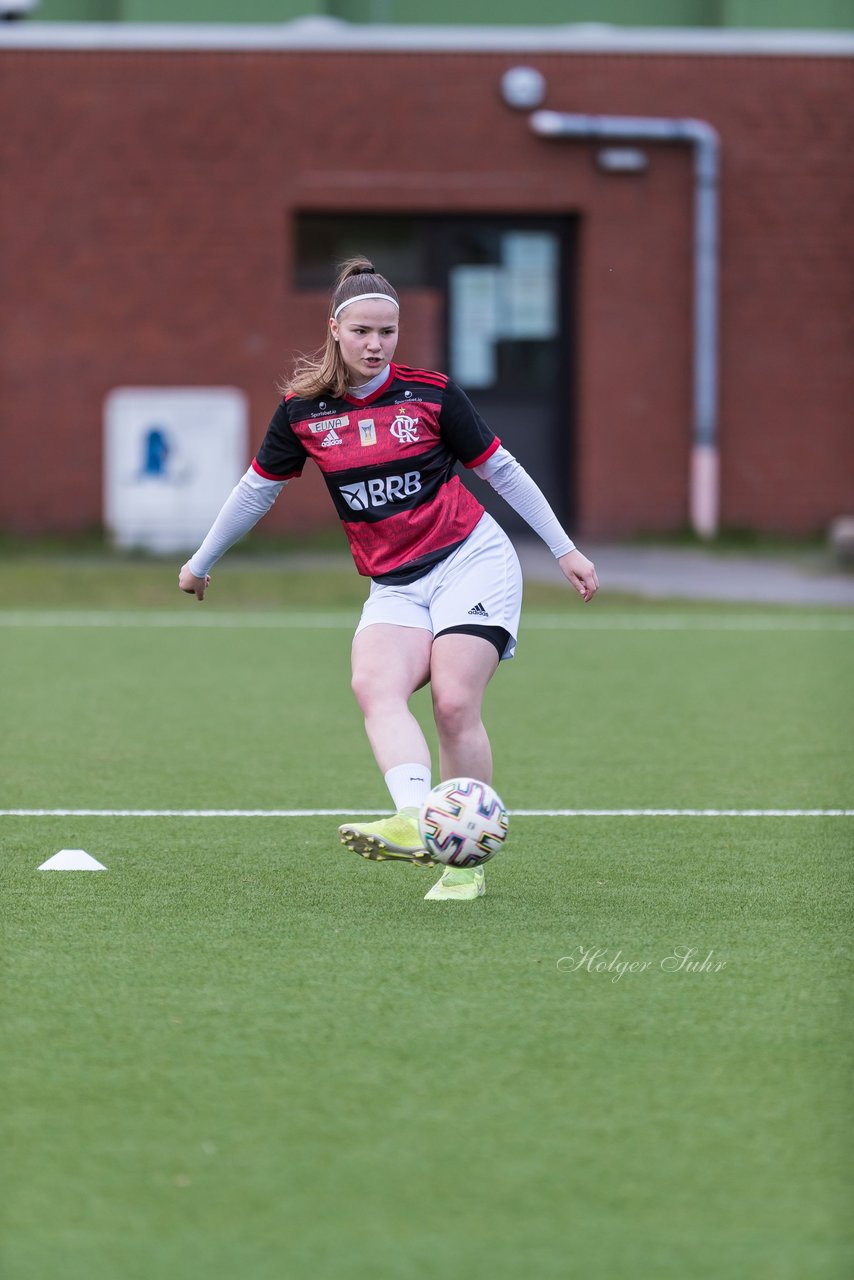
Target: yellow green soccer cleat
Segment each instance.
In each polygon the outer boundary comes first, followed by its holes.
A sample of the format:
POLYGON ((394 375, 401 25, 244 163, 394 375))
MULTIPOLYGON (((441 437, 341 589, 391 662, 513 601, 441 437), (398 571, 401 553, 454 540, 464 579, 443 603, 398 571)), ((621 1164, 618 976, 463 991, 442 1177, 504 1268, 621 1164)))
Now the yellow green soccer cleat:
POLYGON ((425 900, 472 900, 485 894, 485 873, 483 868, 478 866, 473 868, 461 868, 447 867, 439 880, 425 895, 425 900))
POLYGON ((407 861, 417 865, 434 866, 436 861, 426 850, 418 828, 416 808, 403 810, 391 817, 373 823, 349 822, 341 825, 338 830, 341 841, 347 848, 365 858, 376 861, 389 860, 407 861))

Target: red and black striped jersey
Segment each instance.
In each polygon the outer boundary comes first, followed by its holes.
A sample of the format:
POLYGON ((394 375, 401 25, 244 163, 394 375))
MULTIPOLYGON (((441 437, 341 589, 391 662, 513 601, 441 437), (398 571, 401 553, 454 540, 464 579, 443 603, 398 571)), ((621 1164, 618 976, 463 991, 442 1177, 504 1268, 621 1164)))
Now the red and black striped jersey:
POLYGON ((501 444, 463 392, 442 373, 391 364, 385 384, 364 400, 323 396, 306 400, 290 394, 278 407, 252 466, 260 475, 275 481, 300 476, 307 458, 312 457, 320 469, 345 529, 358 571, 379 581, 403 583, 417 579, 461 544, 480 519, 484 509, 454 474, 458 461, 469 469, 483 463, 501 444))

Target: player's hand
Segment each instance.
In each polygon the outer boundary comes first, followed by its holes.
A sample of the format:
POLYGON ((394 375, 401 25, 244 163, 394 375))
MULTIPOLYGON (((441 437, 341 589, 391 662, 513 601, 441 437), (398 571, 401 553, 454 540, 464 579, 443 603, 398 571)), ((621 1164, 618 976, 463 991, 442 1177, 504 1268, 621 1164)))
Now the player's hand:
POLYGON ((576 548, 559 558, 558 563, 563 574, 576 590, 585 602, 589 601, 599 588, 599 582, 593 562, 588 559, 576 548))
POLYGON ((203 600, 206 590, 210 583, 210 576, 198 577, 191 572, 187 564, 180 569, 178 583, 180 589, 189 594, 194 594, 199 601, 203 600))

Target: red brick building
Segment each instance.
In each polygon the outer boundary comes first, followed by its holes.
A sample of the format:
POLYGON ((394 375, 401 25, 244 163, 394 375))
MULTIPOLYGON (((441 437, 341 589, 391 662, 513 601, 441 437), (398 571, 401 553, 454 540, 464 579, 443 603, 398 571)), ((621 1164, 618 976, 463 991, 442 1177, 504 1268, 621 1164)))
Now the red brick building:
MULTIPOLYGON (((529 465, 547 469, 551 492, 578 535, 613 536, 686 527, 691 439, 693 176, 690 146, 639 142, 646 168, 614 174, 597 164, 600 143, 538 138, 527 115, 502 101, 501 75, 514 64, 535 67, 546 77, 546 107, 562 112, 707 120, 721 144, 719 424, 721 526, 809 534, 854 508, 854 362, 852 358, 853 38, 727 35, 616 33, 593 40, 555 29, 460 32, 321 28, 307 35, 284 28, 193 30, 78 28, 71 47, 59 27, 0 34, 2 202, 0 528, 25 532, 90 529, 102 520, 102 417, 106 393, 118 386, 236 385, 248 394, 256 446, 276 403, 275 383, 295 350, 319 345, 327 293, 305 255, 326 244, 347 246, 346 218, 380 218, 372 234, 406 239, 379 269, 400 263, 404 321, 399 357, 409 363, 448 366, 448 272, 465 260, 471 231, 536 230, 560 243, 559 386, 544 373, 539 408, 525 401, 525 370, 540 367, 506 351, 507 382, 484 392, 485 406, 520 431, 557 397, 543 420, 555 439, 529 465)), ((335 517, 311 467, 272 512, 265 528, 319 527, 335 517)))

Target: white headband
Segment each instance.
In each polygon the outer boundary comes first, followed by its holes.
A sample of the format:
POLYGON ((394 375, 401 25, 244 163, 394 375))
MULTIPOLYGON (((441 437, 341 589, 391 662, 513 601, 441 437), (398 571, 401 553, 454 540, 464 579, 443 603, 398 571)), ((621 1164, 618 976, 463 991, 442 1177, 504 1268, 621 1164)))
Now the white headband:
POLYGON ((337 319, 341 311, 348 306, 359 301, 370 299, 381 299, 391 303, 399 309, 399 304, 392 296, 382 293, 372 292, 357 295, 347 299, 338 305, 333 314, 333 318, 337 319))

